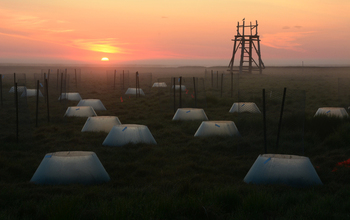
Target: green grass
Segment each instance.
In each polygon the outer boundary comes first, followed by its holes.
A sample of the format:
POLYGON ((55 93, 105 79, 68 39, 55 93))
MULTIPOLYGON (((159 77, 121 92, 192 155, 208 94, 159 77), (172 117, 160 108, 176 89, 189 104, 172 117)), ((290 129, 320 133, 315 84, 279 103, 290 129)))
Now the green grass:
MULTIPOLYGON (((243 183, 243 179, 258 156, 264 152, 262 115, 228 113, 233 102, 237 102, 237 96, 230 98, 229 82, 225 81, 226 92, 220 98, 220 92, 210 88, 210 83, 206 82, 208 92, 205 98, 205 112, 210 120, 233 120, 243 137, 227 137, 195 138, 193 136, 201 122, 176 122, 171 120, 174 114, 171 95, 168 90, 161 92, 162 97, 157 89, 148 90, 145 97, 137 98, 124 96, 121 103, 122 92, 107 84, 105 78, 95 74, 85 76, 82 70, 82 81, 77 89, 71 83, 70 90, 79 92, 83 98, 99 98, 108 110, 96 114, 118 116, 123 124, 147 124, 158 145, 131 144, 121 147, 105 147, 102 143, 107 134, 103 133, 82 133, 81 129, 87 119, 77 118, 62 118, 66 108, 78 102, 57 101, 59 91, 53 82, 50 92, 50 124, 46 120, 46 105, 43 98, 40 103, 38 127, 35 127, 35 99, 27 98, 28 105, 22 105, 20 117, 20 141, 16 143, 15 134, 13 96, 7 94, 7 87, 3 89, 5 102, 0 112, 0 219, 336 219, 348 219, 350 215, 349 207, 350 185, 349 168, 340 166, 336 172, 332 172, 337 163, 348 159, 350 154, 350 119, 322 117, 312 117, 318 108, 333 103, 332 94, 320 89, 326 87, 333 91, 337 85, 333 77, 329 76, 327 70, 317 69, 317 75, 300 75, 297 68, 273 68, 260 75, 244 75, 239 77, 240 98, 256 102, 261 109, 261 90, 265 87, 268 95, 273 94, 268 101, 269 107, 267 126, 268 130, 268 153, 284 153, 308 156, 315 167, 324 185, 305 188, 297 188, 276 185, 262 186, 243 183), (81 150, 95 152, 112 179, 104 184, 89 186, 78 185, 60 186, 46 186, 36 185, 29 182, 46 153, 66 150, 75 151, 81 150), (287 96, 279 147, 275 147, 283 87, 287 87, 287 96), (306 90, 306 96, 301 95, 300 90, 306 90), (299 104, 304 98, 305 104, 299 104), (317 76, 317 80, 309 80, 317 76)), ((180 69, 169 69, 169 76, 181 75, 180 69)), ((199 77, 204 77, 204 68, 200 76, 197 69, 192 73, 199 77)), ((159 78, 164 77, 165 69, 160 69, 159 78)), ((181 70, 190 75, 191 69, 181 70)), ((344 74, 340 67, 339 74, 344 74)))

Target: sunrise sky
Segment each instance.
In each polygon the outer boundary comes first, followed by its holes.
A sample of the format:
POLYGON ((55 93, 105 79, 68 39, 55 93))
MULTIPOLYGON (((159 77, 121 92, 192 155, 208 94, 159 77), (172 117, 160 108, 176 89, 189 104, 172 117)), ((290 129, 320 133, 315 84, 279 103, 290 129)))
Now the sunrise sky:
POLYGON ((295 0, 291 1, 275 0, 148 0, 131 0, 125 1, 111 0, 3 0, 0 3, 0 63, 101 63, 101 57, 108 57, 110 64, 202 65, 228 65, 232 55, 233 42, 231 40, 236 33, 236 26, 244 17, 246 22, 258 20, 262 59, 266 65, 301 65, 302 61, 306 65, 350 65, 350 0, 295 0))

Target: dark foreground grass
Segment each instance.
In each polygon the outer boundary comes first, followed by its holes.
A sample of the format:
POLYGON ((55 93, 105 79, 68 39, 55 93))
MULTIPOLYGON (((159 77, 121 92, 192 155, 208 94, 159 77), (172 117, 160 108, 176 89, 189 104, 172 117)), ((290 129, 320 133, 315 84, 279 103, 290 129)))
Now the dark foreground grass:
POLYGON ((5 186, 7 190, 1 192, 2 210, 0 216, 4 219, 8 218, 13 219, 297 219, 348 219, 348 212, 350 191, 339 184, 328 184, 326 191, 325 186, 305 189, 298 189, 282 186, 256 186, 237 183, 229 186, 215 185, 206 182, 200 183, 193 181, 179 181, 162 185, 156 184, 156 186, 149 185, 142 187, 117 187, 109 183, 96 186, 72 186, 60 187, 36 186, 25 184, 5 186))
MULTIPOLYGON (((310 158, 324 185, 304 188, 297 188, 286 186, 261 186, 243 183, 243 179, 259 154, 264 153, 263 146, 262 118, 258 115, 242 114, 229 114, 228 111, 235 100, 226 97, 222 98, 208 94, 206 112, 210 120, 234 120, 242 137, 227 137, 194 138, 193 136, 201 122, 175 122, 171 120, 174 113, 166 97, 159 98, 158 91, 152 90, 143 98, 124 97, 124 102, 119 101, 122 93, 109 87, 104 87, 103 80, 97 77, 85 81, 85 84, 77 89, 84 98, 100 98, 108 110, 104 112, 97 112, 98 115, 115 115, 125 124, 137 123, 147 125, 157 141, 157 145, 131 144, 119 148, 101 146, 107 133, 82 133, 81 129, 86 119, 78 118, 62 118, 66 108, 77 102, 58 102, 58 91, 53 89, 50 95, 50 123, 46 122, 45 101, 40 102, 39 126, 35 128, 35 103, 30 98, 21 117, 25 116, 27 120, 21 120, 20 141, 16 144, 13 122, 13 107, 10 96, 1 110, 0 189, 0 219, 350 219, 350 213, 350 175, 347 167, 337 167, 337 163, 348 159, 350 154, 350 119, 319 117, 306 113, 303 134, 300 139, 299 115, 285 115, 279 149, 275 145, 275 132, 279 117, 270 117, 268 124, 268 152, 275 153, 304 154, 310 158), (46 153, 66 150, 75 151, 92 151, 96 153, 111 178, 108 183, 92 186, 77 185, 59 186, 40 186, 29 182, 46 153), (336 166, 337 171, 332 172, 336 166)), ((280 80, 277 76, 276 82, 263 78, 267 81, 280 85, 280 80)), ((307 108, 305 112, 315 112, 307 108)), ((262 100, 255 97, 256 101, 262 100)))

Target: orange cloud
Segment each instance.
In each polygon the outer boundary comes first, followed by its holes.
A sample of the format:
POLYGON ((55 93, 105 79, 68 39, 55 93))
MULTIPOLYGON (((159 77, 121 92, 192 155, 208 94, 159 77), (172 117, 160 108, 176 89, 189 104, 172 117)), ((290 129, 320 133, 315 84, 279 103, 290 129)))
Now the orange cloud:
MULTIPOLYGON (((1 17, 0 17, 2 21, 0 25, 0 34, 6 35, 14 37, 23 37, 32 38, 33 40, 37 40, 48 39, 42 36, 52 33, 62 33, 75 31, 72 28, 60 27, 67 22, 62 20, 56 20, 58 21, 48 19, 44 19, 40 17, 30 15, 20 14, 10 11, 0 9, 1 17)), ((49 39, 54 39, 54 35, 49 39)))
POLYGON ((81 49, 94 51, 98 52, 109 53, 123 53, 122 49, 114 45, 118 44, 118 43, 115 38, 108 38, 104 39, 76 39, 72 41, 73 45, 81 49))
POLYGON ((310 32, 284 32, 272 34, 264 34, 262 37, 261 44, 262 44, 266 46, 278 49, 282 49, 296 51, 297 51, 301 52, 305 50, 299 46, 303 45, 300 43, 300 39, 309 34, 315 33, 312 31, 308 31, 310 32))
POLYGON ((91 51, 107 53, 126 53, 119 47, 115 45, 120 45, 115 38, 93 39, 85 39, 84 36, 78 36, 74 29, 69 27, 69 22, 63 20, 43 19, 39 17, 28 15, 24 15, 3 10, 0 9, 0 14, 2 11, 1 19, 5 22, 1 22, 0 27, 0 35, 5 35, 18 38, 24 38, 37 41, 54 43, 91 51), (68 35, 67 33, 72 33, 68 35))
POLYGON ((51 32, 56 33, 61 33, 72 32, 75 30, 71 29, 43 29, 43 31, 51 32))

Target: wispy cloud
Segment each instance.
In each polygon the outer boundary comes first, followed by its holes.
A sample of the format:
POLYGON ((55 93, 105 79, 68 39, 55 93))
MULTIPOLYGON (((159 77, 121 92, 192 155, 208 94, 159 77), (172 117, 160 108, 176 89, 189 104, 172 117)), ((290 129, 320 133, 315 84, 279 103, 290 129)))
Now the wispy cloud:
MULTIPOLYGON (((289 29, 292 27, 288 26, 283 26, 282 29, 289 29)), ((292 26, 297 29, 301 29, 302 27, 303 26, 299 26, 295 25, 297 26, 292 26)))
POLYGON ((29 33, 25 31, 20 31, 12 29, 6 28, 4 28, 0 27, 0 34, 3 35, 11 36, 16 37, 26 37, 30 36, 30 33, 29 33))
POLYGON ((62 20, 56 20, 56 23, 70 23, 68 21, 62 20))
POLYGON ((274 48, 281 49, 296 51, 304 51, 304 49, 300 47, 302 43, 299 43, 299 39, 307 35, 314 33, 313 31, 308 31, 310 32, 284 32, 272 34, 264 34, 262 37, 261 44, 274 48))
POLYGON ((52 22, 48 19, 41 18, 36 16, 21 14, 19 14, 15 12, 3 10, 0 9, 1 17, 0 29, 4 34, 9 33, 14 34, 14 36, 18 35, 20 36, 25 35, 22 33, 26 33, 25 36, 29 37, 30 35, 35 36, 36 36, 46 30, 50 30, 55 29, 52 24, 52 22), (7 30, 4 32, 2 31, 7 30))
POLYGON ((59 33, 73 32, 75 30, 71 29, 42 29, 48 32, 59 33))
POLYGON ((0 17, 2 22, 0 24, 0 35, 5 35, 18 38, 24 38, 31 40, 46 42, 62 45, 73 47, 86 50, 107 53, 121 53, 126 54, 127 52, 119 47, 126 44, 118 42, 116 38, 86 38, 76 33, 74 29, 70 27, 69 22, 64 20, 58 20, 41 18, 36 16, 18 14, 0 9, 0 17))

